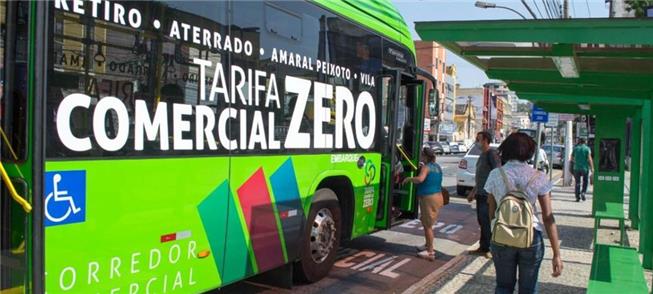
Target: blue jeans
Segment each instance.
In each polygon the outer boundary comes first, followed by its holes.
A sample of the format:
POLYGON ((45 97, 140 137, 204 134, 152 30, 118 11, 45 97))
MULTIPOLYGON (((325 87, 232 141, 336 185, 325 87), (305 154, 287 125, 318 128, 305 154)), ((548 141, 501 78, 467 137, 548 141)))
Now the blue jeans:
POLYGON ((573 176, 574 176, 575 184, 575 196, 578 201, 582 197, 584 201, 585 199, 585 194, 587 190, 588 184, 588 179, 589 173, 586 171, 574 171, 573 176), (582 191, 581 188, 581 179, 582 181, 582 191))
POLYGON ((491 229, 491 224, 489 216, 489 206, 487 200, 489 195, 476 194, 476 200, 477 220, 479 224, 481 233, 480 235, 479 248, 480 251, 488 252, 490 251, 491 229))
POLYGON ((491 248, 496 274, 496 285, 495 294, 513 293, 517 279, 517 273, 519 273, 518 283, 519 294, 530 293, 537 293, 537 282, 539 270, 544 254, 544 248, 542 234, 540 231, 535 230, 532 247, 523 249, 499 245, 492 243, 491 248))

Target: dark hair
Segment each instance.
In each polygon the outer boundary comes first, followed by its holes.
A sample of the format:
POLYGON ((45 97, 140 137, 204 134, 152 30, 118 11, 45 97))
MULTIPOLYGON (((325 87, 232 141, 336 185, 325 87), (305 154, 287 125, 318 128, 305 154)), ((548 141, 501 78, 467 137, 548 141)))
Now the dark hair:
POLYGON ((524 162, 532 158, 536 148, 536 144, 532 138, 528 135, 524 133, 514 133, 509 135, 498 148, 502 161, 505 162, 512 160, 516 160, 524 162))
POLYGON ((435 152, 430 148, 428 147, 424 147, 422 151, 426 158, 426 161, 429 162, 435 162, 436 158, 435 152))
POLYGON ((578 138, 578 143, 581 144, 585 144, 586 142, 587 141, 583 138, 578 138))
POLYGON ((490 143, 492 142, 492 135, 487 131, 480 131, 482 132, 478 132, 477 135, 478 136, 480 135, 482 139, 486 140, 489 144, 490 143))

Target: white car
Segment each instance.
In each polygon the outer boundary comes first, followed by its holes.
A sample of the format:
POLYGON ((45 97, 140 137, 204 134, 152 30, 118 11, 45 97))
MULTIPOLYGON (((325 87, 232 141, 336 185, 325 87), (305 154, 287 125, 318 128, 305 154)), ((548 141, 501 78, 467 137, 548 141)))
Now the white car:
POLYGON ((451 149, 449 144, 447 143, 449 142, 438 142, 441 144, 443 151, 444 154, 451 154, 451 149))
POLYGON ((462 142, 457 142, 458 148, 460 153, 466 153, 468 150, 466 145, 462 142))
MULTIPOLYGON (((457 194, 461 196, 466 196, 469 190, 473 189, 475 185, 475 178, 476 164, 481 153, 480 145, 474 144, 468 151, 463 158, 459 163, 457 173, 457 194)), ((491 148, 496 150, 500 144, 490 144, 491 148)))

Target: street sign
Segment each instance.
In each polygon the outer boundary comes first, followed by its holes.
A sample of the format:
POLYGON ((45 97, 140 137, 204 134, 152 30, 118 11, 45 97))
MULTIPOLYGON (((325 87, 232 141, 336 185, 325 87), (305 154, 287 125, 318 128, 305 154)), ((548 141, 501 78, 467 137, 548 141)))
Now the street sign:
POLYGON ((550 127, 553 128, 558 127, 559 119, 559 114, 555 113, 551 113, 550 115, 549 113, 548 121, 545 125, 546 127, 550 127))
POLYGON ((577 122, 576 124, 577 136, 580 137, 587 137, 588 133, 587 123, 585 122, 577 122))
POLYGON ((450 121, 444 121, 440 123, 439 128, 440 132, 443 133, 451 134, 455 132, 457 126, 454 122, 450 121))
POLYGON ((548 120, 548 112, 544 111, 545 110, 541 108, 534 105, 531 114, 531 122, 539 123, 537 122, 546 123, 548 120))
POLYGON ((424 120, 424 131, 427 132, 431 130, 431 120, 432 119, 426 118, 424 120))
POLYGON ((559 120, 562 121, 573 121, 575 119, 575 115, 573 114, 559 114, 559 120))

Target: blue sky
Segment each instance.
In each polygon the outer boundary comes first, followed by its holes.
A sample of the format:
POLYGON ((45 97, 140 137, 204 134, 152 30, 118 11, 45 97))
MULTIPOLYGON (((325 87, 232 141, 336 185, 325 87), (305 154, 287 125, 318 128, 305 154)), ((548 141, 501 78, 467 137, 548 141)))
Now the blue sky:
MULTIPOLYGON (((510 11, 502 9, 482 9, 474 6, 475 0, 392 0, 408 24, 414 39, 420 39, 414 30, 414 21, 421 21, 471 20, 493 19, 519 19, 518 15, 510 11)), ((489 80, 483 72, 452 53, 447 52, 447 64, 455 64, 457 68, 458 80, 462 87, 473 87, 480 86, 489 80)), ((608 7, 604 0, 569 0, 570 6, 570 15, 575 18, 608 17, 608 7)), ((493 1, 485 0, 491 2, 514 9, 527 16, 528 12, 519 0, 507 0, 493 1)), ((541 13, 546 17, 543 0, 526 0, 536 15, 540 16, 533 3, 537 3, 541 13)))

